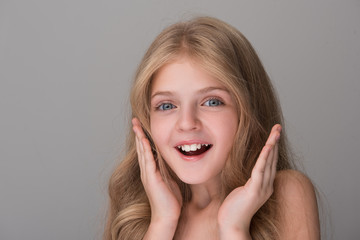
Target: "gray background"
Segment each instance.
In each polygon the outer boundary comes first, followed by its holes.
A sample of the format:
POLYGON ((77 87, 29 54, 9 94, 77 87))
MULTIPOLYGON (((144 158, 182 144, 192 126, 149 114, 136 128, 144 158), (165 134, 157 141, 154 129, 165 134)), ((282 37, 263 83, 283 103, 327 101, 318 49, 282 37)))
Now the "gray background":
POLYGON ((128 97, 129 85, 136 67, 149 44, 164 27, 179 20, 198 15, 211 15, 222 19, 235 26, 246 35, 258 52, 279 93, 291 141, 308 174, 316 185, 322 197, 323 217, 323 233, 329 239, 355 239, 359 236, 358 219, 360 215, 359 170, 360 129, 359 125, 360 77, 360 0, 332 1, 289 1, 285 0, 239 1, 110 1, 78 0, 56 1, 46 0, 20 1, 0 0, 0 239, 99 239, 101 234, 107 193, 106 185, 109 174, 123 145, 128 109, 128 97))

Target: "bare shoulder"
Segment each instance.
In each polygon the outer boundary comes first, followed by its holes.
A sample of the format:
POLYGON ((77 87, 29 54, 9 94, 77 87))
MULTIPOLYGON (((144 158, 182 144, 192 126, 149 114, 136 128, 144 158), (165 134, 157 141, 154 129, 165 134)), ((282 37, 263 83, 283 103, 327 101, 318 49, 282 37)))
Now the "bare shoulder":
POLYGON ((278 171, 275 180, 275 187, 279 194, 284 195, 282 194, 289 195, 290 192, 293 197, 293 194, 297 195, 301 193, 308 192, 306 193, 314 192, 314 188, 312 183, 310 179, 302 173, 298 171, 294 170, 281 170, 283 171, 278 171))
POLYGON ((281 239, 320 239, 319 222, 318 210, 316 196, 314 187, 310 179, 300 172, 295 170, 284 170, 277 173, 274 184, 274 193, 278 201, 279 205, 278 217, 281 229, 280 228, 281 239))

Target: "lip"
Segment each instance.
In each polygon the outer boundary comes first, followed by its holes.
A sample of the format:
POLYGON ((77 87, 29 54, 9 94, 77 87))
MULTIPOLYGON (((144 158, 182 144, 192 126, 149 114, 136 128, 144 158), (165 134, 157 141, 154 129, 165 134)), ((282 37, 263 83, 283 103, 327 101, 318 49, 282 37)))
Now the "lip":
POLYGON ((174 148, 176 152, 177 152, 181 159, 182 159, 189 162, 195 162, 200 160, 213 148, 211 148, 204 152, 198 155, 188 156, 185 155, 180 152, 177 148, 177 146, 183 145, 200 144, 205 144, 214 145, 206 141, 198 140, 190 140, 188 141, 182 141, 177 143, 174 148))
POLYGON ((174 147, 176 148, 177 146, 184 145, 199 144, 210 144, 208 145, 212 144, 206 141, 200 140, 189 140, 187 141, 182 141, 177 143, 174 147))

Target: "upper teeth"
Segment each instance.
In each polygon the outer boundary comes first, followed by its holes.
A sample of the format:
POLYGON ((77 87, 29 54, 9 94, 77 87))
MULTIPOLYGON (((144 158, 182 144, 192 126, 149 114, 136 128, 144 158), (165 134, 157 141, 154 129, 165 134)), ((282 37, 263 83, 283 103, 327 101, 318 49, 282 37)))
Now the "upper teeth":
POLYGON ((180 149, 181 147, 181 150, 187 152, 192 151, 196 151, 196 150, 201 148, 202 146, 206 146, 206 147, 210 144, 192 144, 190 145, 182 145, 176 146, 180 149))

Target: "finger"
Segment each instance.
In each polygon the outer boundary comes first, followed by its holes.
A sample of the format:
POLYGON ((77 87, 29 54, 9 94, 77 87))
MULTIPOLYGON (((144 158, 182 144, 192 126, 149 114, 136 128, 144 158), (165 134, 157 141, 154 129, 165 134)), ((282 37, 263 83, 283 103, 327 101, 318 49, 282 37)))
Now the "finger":
POLYGON ((134 131, 136 135, 136 137, 135 135, 138 156, 140 161, 143 161, 144 150, 142 141, 141 140, 141 136, 140 138, 138 133, 139 131, 138 129, 134 127, 134 131))
MULTIPOLYGON (((135 136, 136 151, 137 153, 138 161, 140 161, 140 157, 141 153, 140 150, 141 152, 140 148, 139 144, 140 144, 137 136, 135 136)), ((139 163, 140 165, 140 162, 139 163)))
POLYGON ((269 186, 269 184, 271 177, 271 168, 274 158, 274 147, 272 146, 269 154, 267 158, 266 157, 266 162, 264 170, 262 185, 263 188, 265 188, 269 186))
POLYGON ((132 120, 133 128, 136 134, 139 138, 140 139, 144 137, 146 138, 146 136, 143 130, 140 122, 137 118, 133 118, 132 120))
POLYGON ((134 126, 141 126, 140 122, 135 116, 132 120, 133 127, 134 126))
POLYGON ((277 125, 274 125, 267 140, 266 144, 276 145, 274 144, 276 143, 278 136, 279 136, 282 129, 281 125, 279 124, 275 124, 277 125))
POLYGON ((152 171, 153 171, 153 167, 152 166, 154 161, 151 151, 149 154, 148 148, 149 144, 147 139, 145 138, 138 138, 139 147, 140 151, 140 161, 141 167, 143 171, 144 176, 148 176, 149 170, 152 171))
POLYGON ((139 157, 141 162, 144 167, 145 167, 146 164, 144 154, 144 148, 143 143, 140 137, 139 139, 137 136, 138 147, 139 145, 138 149, 139 147, 139 157))
POLYGON ((140 153, 140 156, 143 168, 145 173, 152 173, 156 172, 156 165, 154 159, 153 154, 151 150, 150 143, 145 134, 141 126, 140 122, 137 118, 133 118, 132 121, 134 131, 138 140, 140 153))
POLYGON ((145 134, 144 134, 139 121, 137 118, 133 118, 132 120, 133 126, 133 132, 134 130, 137 146, 137 151, 139 159, 139 161, 142 161, 143 163, 144 157, 144 149, 143 144, 141 140, 141 139, 145 137, 145 134))
POLYGON ((271 150, 267 159, 266 158, 266 163, 264 171, 263 186, 266 187, 269 185, 270 184, 268 184, 271 179, 272 173, 272 167, 274 160, 274 151, 273 149, 276 144, 276 143, 280 136, 281 126, 282 125, 277 124, 275 125, 274 125, 269 136, 267 140, 266 145, 272 146, 272 150, 271 150))
POLYGON ((143 146, 144 158, 146 170, 148 172, 156 172, 156 166, 152 151, 151 150, 150 144, 148 139, 144 138, 143 138, 141 142, 142 142, 143 146))
POLYGON ((135 134, 135 137, 136 147, 138 159, 141 175, 142 180, 144 181, 146 178, 146 163, 144 155, 144 149, 143 144, 141 140, 142 136, 141 131, 142 133, 142 128, 140 127, 140 123, 135 117, 132 121, 133 125, 133 130, 135 134))
POLYGON ((140 170, 140 176, 143 183, 146 183, 143 181, 146 181, 146 174, 145 165, 144 161, 143 154, 140 148, 140 143, 138 137, 135 137, 136 146, 138 162, 140 170))
POLYGON ((256 187, 261 188, 261 187, 263 183, 264 171, 265 171, 266 161, 271 151, 272 147, 272 145, 268 145, 264 146, 260 154, 254 167, 252 171, 251 177, 252 181, 255 186, 256 187))
POLYGON ((277 164, 279 156, 278 148, 278 143, 276 143, 274 149, 274 158, 271 168, 271 175, 270 184, 273 184, 274 180, 276 176, 277 168, 277 164))

